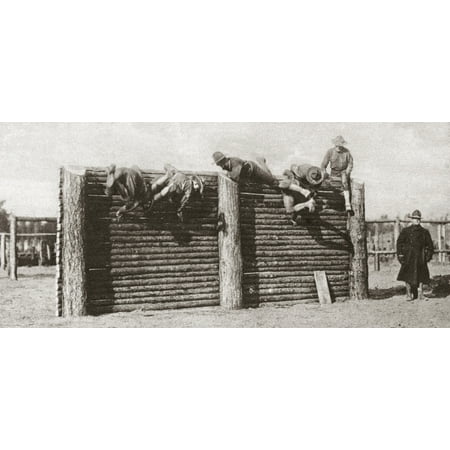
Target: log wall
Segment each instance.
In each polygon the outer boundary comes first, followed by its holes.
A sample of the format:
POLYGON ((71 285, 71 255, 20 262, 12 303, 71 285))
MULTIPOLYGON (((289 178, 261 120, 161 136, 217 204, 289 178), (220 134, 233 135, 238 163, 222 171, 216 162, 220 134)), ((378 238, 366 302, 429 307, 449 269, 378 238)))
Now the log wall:
MULTIPOLYGON (((230 308, 255 305, 266 302, 318 302, 318 296, 314 279, 314 271, 322 270, 326 272, 333 301, 348 299, 353 246, 351 242, 340 184, 329 185, 319 190, 317 212, 293 226, 285 212, 280 189, 248 184, 244 184, 233 190, 225 179, 218 195, 218 174, 201 174, 205 181, 204 200, 191 202, 185 211, 183 225, 178 222, 175 206, 165 201, 155 205, 150 218, 145 218, 140 208, 117 222, 115 214, 122 203, 118 197, 107 198, 104 192, 106 172, 100 168, 83 169, 84 186, 82 231, 80 235, 84 243, 84 250, 81 256, 86 287, 85 311, 89 314, 143 310, 223 305, 230 308), (223 260, 230 252, 239 264, 224 264, 223 260), (223 217, 225 226, 220 232, 217 228, 219 211, 223 217), (230 291, 229 279, 235 280, 235 287, 230 291), (232 278, 229 272, 231 265, 236 272, 232 278), (231 192, 235 192, 235 201, 230 202, 231 192)), ((70 219, 66 210, 64 190, 65 183, 61 181, 57 237, 57 314, 64 315, 69 310, 64 299, 65 285, 75 281, 63 273, 68 261, 63 261, 65 244, 70 238, 62 226, 70 219)), ((154 171, 143 171, 144 176, 149 182, 163 173, 154 171)), ((61 180, 68 171, 64 169, 61 173, 61 180)))
MULTIPOLYGON (((87 241, 86 262, 88 295, 87 302, 88 313, 94 314, 142 309, 159 309, 219 305, 219 295, 217 220, 217 175, 201 174, 205 181, 204 201, 191 201, 184 211, 184 224, 179 224, 174 205, 166 201, 154 205, 150 218, 144 218, 141 207, 118 222, 114 215, 122 203, 119 197, 108 198, 104 194, 106 171, 91 169, 86 171, 86 237, 87 241)), ((163 173, 144 170, 143 174, 149 182, 163 173)))
POLYGON ((293 226, 285 212, 281 191, 277 188, 262 187, 254 184, 241 185, 240 205, 242 247, 244 271, 243 278, 243 290, 246 305, 250 305, 268 302, 290 301, 295 302, 310 302, 319 301, 314 279, 314 271, 322 270, 326 272, 331 294, 334 300, 343 300, 349 297, 349 275, 351 251, 352 247, 347 229, 347 220, 340 184, 329 185, 318 192, 318 212, 313 214, 306 220, 301 220, 297 226, 293 226))

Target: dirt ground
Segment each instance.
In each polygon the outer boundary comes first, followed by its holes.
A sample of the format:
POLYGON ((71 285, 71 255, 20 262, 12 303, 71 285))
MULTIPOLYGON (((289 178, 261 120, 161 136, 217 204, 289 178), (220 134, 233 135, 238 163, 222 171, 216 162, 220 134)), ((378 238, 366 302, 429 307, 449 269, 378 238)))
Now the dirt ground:
POLYGON ((19 268, 19 281, 10 281, 4 272, 0 274, 0 327, 450 327, 450 264, 442 265, 434 264, 430 267, 433 279, 432 285, 426 291, 428 301, 406 302, 403 297, 404 291, 402 284, 395 281, 398 264, 383 264, 380 272, 370 272, 370 299, 361 301, 350 301, 323 306, 316 304, 290 305, 268 304, 257 308, 234 311, 224 311, 216 307, 198 308, 170 311, 159 311, 110 314, 96 317, 91 316, 75 319, 55 318, 55 290, 54 267, 19 268))

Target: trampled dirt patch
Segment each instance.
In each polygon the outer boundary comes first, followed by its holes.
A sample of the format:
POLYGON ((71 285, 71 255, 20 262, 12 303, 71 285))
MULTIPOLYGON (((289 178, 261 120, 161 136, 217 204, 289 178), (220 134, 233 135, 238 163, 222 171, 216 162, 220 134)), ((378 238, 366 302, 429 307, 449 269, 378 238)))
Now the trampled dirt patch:
POLYGON ((171 311, 159 311, 110 314, 96 317, 91 316, 78 319, 64 319, 55 316, 55 291, 54 268, 19 268, 19 281, 10 281, 4 273, 0 274, 0 327, 7 327, 448 327, 450 323, 450 265, 431 265, 433 283, 426 291, 429 301, 406 302, 403 297, 404 291, 402 284, 395 281, 399 266, 395 264, 383 265, 381 272, 370 272, 371 299, 360 301, 352 301, 323 306, 317 304, 299 305, 268 304, 258 308, 235 311, 223 311, 219 308, 200 308, 171 311))

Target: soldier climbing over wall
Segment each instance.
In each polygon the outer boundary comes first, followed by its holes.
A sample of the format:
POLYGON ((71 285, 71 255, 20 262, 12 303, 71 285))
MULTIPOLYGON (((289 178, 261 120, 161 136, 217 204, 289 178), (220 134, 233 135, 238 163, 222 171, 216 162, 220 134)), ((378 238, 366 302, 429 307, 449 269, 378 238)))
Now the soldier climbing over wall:
POLYGON ((291 220, 294 225, 296 225, 298 216, 302 211, 308 210, 309 213, 313 213, 316 208, 316 203, 314 198, 317 194, 317 190, 325 179, 325 173, 318 167, 306 164, 300 165, 292 165, 290 170, 284 170, 283 177, 278 186, 282 189, 283 195, 283 201, 287 213, 292 215, 291 220))
POLYGON ((342 136, 338 136, 332 140, 334 147, 328 150, 322 162, 321 167, 325 171, 330 164, 331 173, 330 174, 331 180, 341 180, 343 188, 343 193, 345 201, 345 209, 350 216, 354 214, 351 206, 350 195, 350 178, 353 167, 353 158, 349 150, 343 146, 347 143, 342 136))
POLYGON ((265 158, 260 157, 256 158, 256 161, 246 161, 236 157, 228 157, 220 152, 215 152, 213 155, 214 163, 227 172, 229 178, 238 183, 241 181, 248 181, 262 184, 266 184, 270 186, 278 186, 278 181, 272 174, 266 163, 265 158))
POLYGON ((154 181, 151 188, 154 203, 166 198, 171 202, 177 205, 177 215, 180 221, 183 222, 183 210, 191 199, 193 195, 197 195, 200 199, 203 197, 204 185, 202 178, 196 175, 189 176, 184 174, 171 165, 167 164, 163 167, 167 173, 154 181))
POLYGON ((129 168, 117 168, 114 163, 107 168, 107 174, 105 194, 109 196, 116 194, 120 196, 124 204, 116 213, 117 218, 120 220, 125 214, 130 212, 141 206, 146 214, 151 209, 152 199, 151 187, 146 183, 140 170, 136 165, 129 168))

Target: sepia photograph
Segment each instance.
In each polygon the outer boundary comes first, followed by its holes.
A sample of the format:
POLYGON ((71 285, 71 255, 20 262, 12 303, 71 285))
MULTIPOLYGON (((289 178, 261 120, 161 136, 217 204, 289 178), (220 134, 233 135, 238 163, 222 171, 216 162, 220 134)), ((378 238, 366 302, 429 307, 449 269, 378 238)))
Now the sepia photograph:
POLYGON ((398 2, 320 1, 102 0, 20 0, 1 3, 0 142, 0 448, 8 450, 148 450, 361 450, 448 450, 450 287, 450 84, 448 3, 441 0, 398 2))
POLYGON ((450 128, 448 123, 374 123, 236 122, 208 123, 0 123, 1 174, 0 179, 0 327, 292 327, 450 327, 450 251, 449 212, 450 128))

